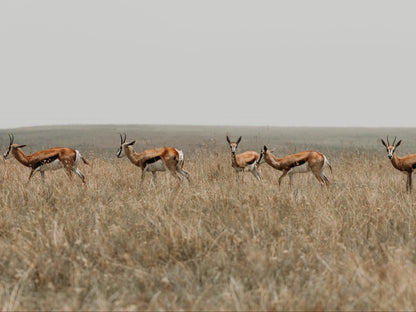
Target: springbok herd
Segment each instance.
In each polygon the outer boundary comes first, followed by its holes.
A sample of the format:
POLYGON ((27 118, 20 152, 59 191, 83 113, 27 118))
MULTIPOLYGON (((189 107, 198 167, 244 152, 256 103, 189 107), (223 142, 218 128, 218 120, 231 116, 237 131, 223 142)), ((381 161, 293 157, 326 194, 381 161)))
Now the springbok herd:
MULTIPOLYGON (((278 170, 283 172, 279 179, 279 186, 284 176, 289 175, 291 187, 293 183, 293 174, 298 173, 303 173, 311 171, 322 186, 330 183, 324 172, 325 167, 329 167, 332 173, 332 168, 327 158, 321 153, 314 151, 305 151, 280 158, 276 157, 265 145, 260 152, 248 151, 237 154, 237 149, 241 139, 241 135, 236 141, 232 141, 226 136, 231 152, 231 163, 236 172, 250 171, 258 181, 262 181, 260 166, 263 162, 278 170)), ((14 134, 9 134, 10 143, 3 156, 5 160, 12 154, 22 165, 31 168, 29 181, 35 173, 39 171, 44 181, 45 171, 63 168, 71 178, 73 171, 85 182, 85 177, 78 167, 80 159, 87 165, 88 162, 78 150, 62 147, 57 147, 36 152, 27 156, 21 149, 27 145, 14 144, 14 134)), ((141 183, 147 171, 151 172, 155 185, 157 172, 169 170, 174 177, 180 180, 178 173, 190 181, 190 174, 183 169, 184 161, 183 152, 173 147, 165 147, 146 150, 140 153, 135 152, 132 146, 136 144, 134 140, 126 143, 126 134, 120 136, 120 145, 116 156, 119 158, 123 157, 123 152, 132 163, 142 169, 141 183)), ((416 154, 399 157, 394 153, 403 140, 396 141, 396 137, 391 145, 387 136, 387 143, 381 138, 381 142, 385 147, 394 168, 407 174, 406 190, 411 191, 412 187, 412 178, 413 172, 416 168, 416 154)))

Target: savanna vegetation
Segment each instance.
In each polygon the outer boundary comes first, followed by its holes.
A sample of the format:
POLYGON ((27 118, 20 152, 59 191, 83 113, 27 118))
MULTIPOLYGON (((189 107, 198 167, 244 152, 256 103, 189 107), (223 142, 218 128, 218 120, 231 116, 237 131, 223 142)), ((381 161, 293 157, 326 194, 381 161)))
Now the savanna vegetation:
POLYGON ((55 146, 65 146, 78 149, 91 163, 79 165, 88 180, 85 186, 76 176, 70 181, 63 171, 46 172, 46 182, 42 183, 39 173, 27 184, 29 170, 13 159, 0 162, 0 301, 2 310, 279 310, 415 310, 416 304, 416 189, 412 194, 406 193, 405 176, 393 168, 380 141, 381 136, 400 137, 404 141, 396 153, 403 155, 416 152, 416 129, 377 129, 167 126, 67 126, 26 128, 0 131, 0 145, 4 151, 8 144, 8 132, 13 131, 16 143, 28 145, 23 150, 28 153, 55 146), (274 154, 281 156, 310 149, 325 153, 333 168, 333 173, 325 171, 332 184, 322 188, 310 173, 295 176, 293 189, 288 188, 288 177, 279 189, 277 180, 281 173, 264 164, 261 168, 264 180, 261 184, 249 173, 237 181, 225 135, 233 138, 242 135, 239 150, 260 150, 263 144, 275 149, 274 154), (191 184, 184 179, 179 185, 169 173, 159 173, 157 188, 152 183, 151 173, 140 186, 140 171, 125 158, 117 159, 114 155, 120 143, 119 132, 127 132, 127 139, 136 139, 136 151, 161 146, 174 146, 184 150, 185 168, 191 175, 191 184))

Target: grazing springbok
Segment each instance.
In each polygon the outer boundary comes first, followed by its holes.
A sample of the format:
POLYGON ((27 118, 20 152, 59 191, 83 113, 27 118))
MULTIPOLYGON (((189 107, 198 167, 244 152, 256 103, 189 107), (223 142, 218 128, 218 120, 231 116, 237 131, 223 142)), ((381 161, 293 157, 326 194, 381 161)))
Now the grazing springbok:
POLYGON ((236 169, 237 174, 244 171, 249 170, 254 176, 257 180, 262 181, 262 177, 261 172, 259 167, 260 163, 260 156, 258 152, 252 151, 247 151, 236 155, 238 145, 240 142, 242 137, 240 136, 237 141, 231 143, 231 141, 227 134, 226 138, 228 143, 231 150, 231 155, 232 167, 236 169))
POLYGON ((387 151, 388 157, 391 161, 393 167, 402 172, 407 173, 407 179, 406 190, 410 192, 412 191, 412 181, 413 173, 416 168, 416 154, 413 154, 401 157, 398 157, 395 153, 396 148, 401 144, 402 140, 399 140, 395 145, 396 140, 396 136, 391 146, 387 136, 387 145, 383 139, 381 139, 381 143, 385 146, 387 151))
POLYGON ((290 186, 293 187, 293 175, 296 173, 305 173, 311 171, 317 179, 322 186, 329 183, 328 179, 324 173, 324 169, 327 165, 329 167, 332 174, 332 168, 330 164, 325 155, 315 151, 306 151, 290 155, 283 158, 278 158, 269 151, 265 145, 261 153, 261 158, 264 158, 264 161, 272 167, 283 172, 279 179, 279 187, 282 180, 288 174, 290 178, 290 186))
POLYGON ((174 177, 180 180, 180 178, 177 173, 183 175, 190 183, 190 176, 188 172, 183 169, 184 160, 184 156, 182 151, 172 147, 166 148, 166 147, 147 150, 140 153, 135 152, 132 146, 137 141, 133 141, 126 143, 126 134, 124 134, 124 138, 120 133, 121 143, 116 156, 121 159, 123 150, 128 159, 135 165, 142 169, 141 182, 143 182, 146 171, 152 172, 154 184, 156 185, 156 179, 157 171, 164 171, 169 170, 174 177))
POLYGON ((44 182, 45 177, 45 171, 50 170, 55 170, 63 168, 69 177, 72 177, 72 172, 74 172, 81 178, 83 183, 85 183, 85 177, 78 167, 78 164, 81 159, 86 164, 88 164, 87 160, 82 156, 78 150, 68 148, 58 147, 48 149, 36 152, 30 155, 26 155, 21 149, 27 145, 14 144, 14 134, 9 134, 10 143, 7 151, 3 155, 4 159, 7 159, 11 154, 22 164, 27 167, 31 168, 31 170, 28 181, 29 181, 35 173, 39 171, 44 182))

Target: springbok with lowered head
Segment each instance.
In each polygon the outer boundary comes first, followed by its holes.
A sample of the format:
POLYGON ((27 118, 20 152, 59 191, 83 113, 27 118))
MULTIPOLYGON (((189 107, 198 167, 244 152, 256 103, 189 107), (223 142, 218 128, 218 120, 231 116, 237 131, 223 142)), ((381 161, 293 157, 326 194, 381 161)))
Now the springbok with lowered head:
POLYGON ((133 141, 126 143, 126 134, 124 134, 124 138, 120 133, 121 143, 116 156, 121 159, 123 151, 129 160, 135 165, 142 169, 141 182, 143 182, 146 171, 152 172, 154 184, 156 185, 156 179, 157 171, 164 171, 169 170, 172 175, 179 180, 180 180, 178 173, 185 177, 190 182, 190 176, 188 172, 183 169, 184 160, 184 156, 182 151, 172 147, 155 148, 155 149, 146 150, 140 153, 135 152, 132 146, 137 141, 133 141))
POLYGON ((243 137, 240 136, 237 141, 231 143, 231 141, 227 134, 226 138, 228 143, 231 150, 231 156, 232 166, 236 171, 237 173, 242 172, 248 170, 252 173, 257 180, 262 181, 262 177, 261 172, 259 167, 260 163, 260 156, 258 152, 252 151, 247 151, 236 155, 238 145, 243 137))
POLYGON ((387 151, 388 157, 390 159, 393 166, 396 169, 407 174, 407 179, 406 190, 410 192, 412 191, 412 181, 413 173, 416 168, 416 154, 407 155, 407 156, 400 157, 395 154, 396 148, 401 144, 402 140, 399 140, 396 144, 396 136, 392 144, 389 143, 388 136, 387 138, 387 143, 381 138, 381 143, 385 146, 387 151))
POLYGON ((277 158, 265 145, 261 152, 261 158, 264 158, 264 161, 272 167, 283 172, 279 179, 279 187, 282 180, 286 175, 289 175, 291 188, 293 185, 293 175, 296 173, 305 173, 311 171, 322 186, 329 183, 329 181, 324 172, 325 167, 328 166, 332 173, 332 168, 325 155, 315 151, 306 151, 286 156, 282 158, 277 158))
POLYGON ((27 145, 14 144, 14 134, 9 134, 9 138, 10 140, 8 149, 3 155, 4 159, 7 159, 11 154, 22 164, 27 167, 31 168, 31 170, 28 181, 29 181, 35 173, 39 171, 43 181, 45 178, 45 171, 50 170, 55 170, 63 168, 69 177, 72 177, 72 172, 75 172, 81 179, 84 184, 85 182, 85 177, 78 167, 78 164, 81 159, 86 164, 88 164, 87 160, 83 157, 79 151, 70 148, 58 147, 48 149, 36 152, 30 155, 26 155, 21 149, 27 145))

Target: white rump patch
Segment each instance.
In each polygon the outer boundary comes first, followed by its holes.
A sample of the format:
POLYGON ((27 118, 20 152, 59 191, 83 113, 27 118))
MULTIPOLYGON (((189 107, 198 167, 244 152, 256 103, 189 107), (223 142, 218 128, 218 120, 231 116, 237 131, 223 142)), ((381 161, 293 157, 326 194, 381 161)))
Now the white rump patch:
POLYGON ((74 163, 74 167, 77 167, 79 162, 81 158, 82 157, 80 152, 77 150, 75 150, 76 154, 75 162, 74 163))
POLYGON ((178 152, 179 156, 179 162, 183 162, 184 160, 184 155, 182 151, 177 149, 174 149, 178 152))
POLYGON ((184 163, 184 155, 182 151, 175 148, 176 151, 178 152, 179 158, 178 162, 176 167, 178 168, 182 168, 182 167, 184 163))

